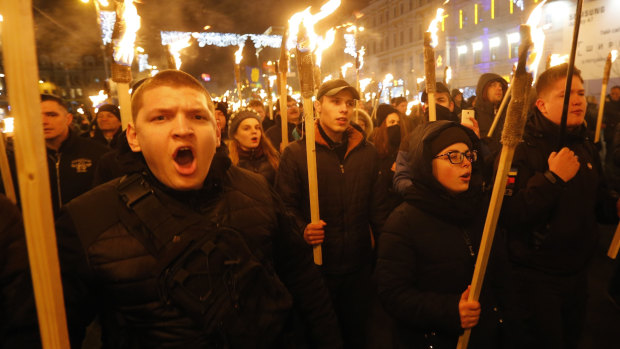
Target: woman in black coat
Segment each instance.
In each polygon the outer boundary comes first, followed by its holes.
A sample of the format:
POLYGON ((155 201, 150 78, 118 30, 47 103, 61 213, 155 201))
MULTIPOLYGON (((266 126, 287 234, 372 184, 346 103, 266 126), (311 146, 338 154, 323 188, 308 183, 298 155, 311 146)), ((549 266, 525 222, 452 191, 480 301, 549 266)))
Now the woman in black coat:
POLYGON ((393 211, 383 229, 378 246, 378 259, 375 273, 380 298, 386 310, 395 319, 397 344, 404 348, 455 348, 458 337, 467 327, 473 329, 469 348, 485 347, 496 348, 499 317, 498 309, 493 302, 480 298, 484 305, 481 316, 480 303, 467 301, 468 294, 484 219, 484 211, 480 165, 476 160, 481 143, 474 133, 461 125, 448 121, 438 121, 421 126, 414 131, 409 146, 411 171, 414 183, 405 191, 404 202, 393 211))
POLYGON ((229 138, 229 156, 233 164, 240 167, 262 175, 273 186, 277 169, 279 164, 279 157, 277 152, 267 137, 264 136, 264 132, 260 120, 260 116, 252 110, 244 110, 232 115, 228 126, 229 138))

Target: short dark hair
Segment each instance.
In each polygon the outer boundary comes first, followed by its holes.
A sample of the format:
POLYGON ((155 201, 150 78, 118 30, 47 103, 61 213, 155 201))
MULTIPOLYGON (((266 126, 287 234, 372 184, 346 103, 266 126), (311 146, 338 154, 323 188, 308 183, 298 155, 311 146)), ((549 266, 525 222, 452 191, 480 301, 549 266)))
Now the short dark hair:
MULTIPOLYGON (((568 71, 568 63, 564 63, 550 68, 546 70, 539 76, 535 86, 538 99, 541 95, 549 90, 552 86, 556 82, 561 79, 566 78, 568 71)), ((581 71, 575 66, 573 72, 573 77, 578 77, 583 84, 583 80, 584 81, 581 75, 581 71)))
POLYGON ((620 89, 620 85, 616 85, 612 86, 610 90, 616 89, 620 89))
POLYGON ((204 94, 206 98, 208 107, 212 117, 214 116, 214 105, 209 93, 199 81, 192 76, 184 72, 177 70, 169 69, 161 71, 154 76, 146 79, 134 90, 131 97, 132 101, 132 118, 134 123, 136 121, 139 111, 143 105, 143 95, 146 91, 163 86, 179 88, 180 87, 185 87, 195 90, 204 94))
POLYGON ((40 94, 41 102, 47 101, 51 101, 55 102, 65 109, 68 113, 68 107, 64 100, 60 97, 54 95, 48 94, 40 94))
POLYGON ((263 102, 257 99, 253 99, 249 101, 248 106, 249 107, 256 107, 260 106, 264 108, 265 108, 263 102))
POLYGON ((406 103, 408 102, 406 97, 402 96, 397 96, 399 97, 393 97, 390 102, 391 105, 396 106, 404 102, 406 103))

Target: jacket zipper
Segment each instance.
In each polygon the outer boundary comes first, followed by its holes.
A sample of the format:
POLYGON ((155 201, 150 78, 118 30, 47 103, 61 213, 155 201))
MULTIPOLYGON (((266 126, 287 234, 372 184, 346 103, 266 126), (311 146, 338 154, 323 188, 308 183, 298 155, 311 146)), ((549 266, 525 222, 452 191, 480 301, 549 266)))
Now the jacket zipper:
POLYGON ((342 174, 344 174, 344 165, 341 163, 339 166, 342 174))
POLYGON ((468 248, 470 256, 473 258, 475 258, 475 254, 471 240, 466 230, 462 229, 463 236, 466 244, 468 248))
POLYGON ((59 168, 61 156, 61 153, 56 153, 56 161, 55 165, 56 171, 56 180, 57 182, 58 202, 60 208, 62 205, 62 199, 60 181, 60 173, 59 168))

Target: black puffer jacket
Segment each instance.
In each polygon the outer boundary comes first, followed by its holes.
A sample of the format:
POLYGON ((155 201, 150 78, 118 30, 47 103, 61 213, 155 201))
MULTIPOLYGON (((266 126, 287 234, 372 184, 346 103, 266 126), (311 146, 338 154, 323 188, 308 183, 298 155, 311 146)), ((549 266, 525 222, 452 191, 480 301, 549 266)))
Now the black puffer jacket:
MULTIPOLYGON (((460 297, 471 281, 484 220, 486 202, 481 191, 481 176, 478 163, 474 163, 469 191, 455 196, 447 192, 432 174, 432 159, 435 154, 431 154, 430 143, 443 130, 450 127, 462 127, 470 137, 475 149, 479 150, 479 141, 472 131, 453 122, 438 121, 420 127, 414 131, 414 143, 410 145, 413 183, 404 193, 405 201, 391 213, 383 229, 378 243, 378 259, 375 272, 380 298, 387 312, 395 319, 398 348, 454 348, 458 337, 462 332, 458 308, 460 297)), ((499 313, 495 296, 496 283, 487 281, 483 295, 480 301, 483 309, 479 324, 472 330, 471 348, 497 348, 498 339, 499 313)))
MULTIPOLYGON (((134 235, 139 226, 128 228, 121 217, 133 216, 122 201, 116 188, 119 179, 115 179, 92 190, 66 205, 57 223, 57 230, 68 318, 73 346, 81 342, 84 329, 98 312, 102 325, 104 348, 211 347, 212 334, 204 333, 196 322, 174 303, 166 303, 159 294, 157 267, 158 261, 134 235)), ((284 214, 278 200, 262 177, 234 167, 226 157, 216 156, 202 190, 191 192, 177 192, 163 186, 144 168, 144 160, 140 157, 125 163, 133 167, 130 172, 138 170, 147 171, 142 175, 151 185, 157 198, 180 220, 201 215, 211 224, 231 227, 241 232, 265 263, 273 265, 294 299, 294 307, 298 309, 313 347, 338 348, 341 344, 336 321, 326 289, 301 238, 293 233, 293 221, 284 214)))
POLYGON ((10 349, 35 348, 41 348, 35 303, 28 259, 25 235, 20 212, 6 197, 0 194, 0 348, 10 349))
POLYGON ((269 161, 266 155, 260 149, 254 149, 248 152, 240 151, 239 156, 239 162, 237 166, 259 174, 266 178, 269 183, 273 186, 275 181, 276 171, 269 161))
MULTIPOLYGON (((388 213, 386 198, 387 192, 379 179, 379 161, 376 148, 366 141, 363 133, 352 126, 348 128, 344 136, 348 138, 346 153, 342 162, 336 151, 330 147, 319 130, 319 124, 317 121, 315 134, 320 218, 326 222, 325 231, 325 239, 322 245, 323 259, 323 272, 337 274, 354 271, 370 262, 372 257, 371 236, 371 227, 374 234, 378 233, 388 213)), ((311 221, 310 216, 305 138, 289 145, 282 155, 276 181, 276 188, 287 208, 293 212, 303 233, 303 228, 311 221)))
POLYGON ((551 152, 556 151, 559 143, 559 127, 544 117, 536 108, 534 114, 529 117, 524 136, 524 141, 516 149, 512 166, 517 178, 511 195, 505 198, 502 210, 502 221, 504 228, 508 231, 510 256, 514 263, 548 273, 564 275, 576 274, 583 271, 594 252, 598 239, 598 228, 597 221, 610 223, 617 220, 615 212, 615 199, 609 194, 603 174, 597 149, 586 136, 585 125, 568 133, 566 146, 577 155, 581 166, 575 177, 566 183, 548 172, 548 158, 551 152))

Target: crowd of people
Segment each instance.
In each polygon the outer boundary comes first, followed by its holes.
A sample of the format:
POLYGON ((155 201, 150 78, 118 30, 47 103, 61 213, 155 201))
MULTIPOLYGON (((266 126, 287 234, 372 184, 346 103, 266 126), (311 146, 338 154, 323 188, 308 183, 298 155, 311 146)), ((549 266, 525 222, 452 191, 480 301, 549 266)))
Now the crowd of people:
MULTIPOLYGON (((62 98, 42 94, 41 107, 67 320, 72 348, 95 342, 101 348, 453 348, 465 330, 472 329, 469 348, 577 348, 584 329, 588 264, 596 250, 598 224, 616 224, 620 207, 613 169, 620 163, 620 86, 612 87, 605 108, 604 147, 593 143, 586 116, 588 107, 580 71, 574 70, 569 104, 565 144, 558 148, 567 64, 547 69, 537 78, 523 139, 516 149, 480 300, 469 300, 470 285, 485 223, 506 111, 497 113, 509 85, 501 76, 489 72, 480 76, 475 100, 465 101, 461 92, 438 81, 435 97, 437 121, 429 121, 428 95, 422 93, 423 108, 408 116, 406 98, 398 97, 365 111, 359 91, 341 78, 324 82, 318 89, 314 103, 319 222, 312 222, 306 147, 303 108, 288 95, 286 117, 288 144, 283 143, 280 102, 271 110, 260 100, 249 101, 248 107, 232 112, 226 102, 215 102, 198 80, 178 70, 166 70, 133 86, 131 121, 123 131, 118 107, 108 104, 99 107, 89 129, 81 135, 72 125, 73 117, 62 98), (322 266, 313 264, 313 247, 322 246, 322 266), (496 132, 488 135, 495 118, 499 118, 496 132), (464 111, 473 110, 474 118, 463 118, 464 111)), ((0 195, 0 348, 40 347, 23 226, 18 208, 0 195)), ((616 308, 620 302, 620 275, 616 267, 608 292, 616 308)), ((9 145, 9 157, 16 180, 15 157, 9 145)))

